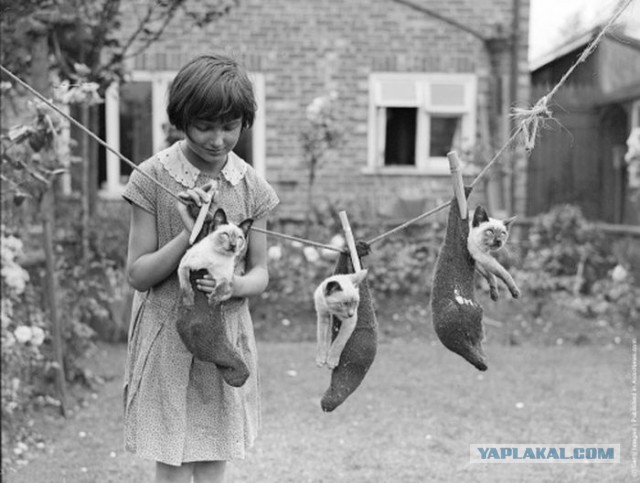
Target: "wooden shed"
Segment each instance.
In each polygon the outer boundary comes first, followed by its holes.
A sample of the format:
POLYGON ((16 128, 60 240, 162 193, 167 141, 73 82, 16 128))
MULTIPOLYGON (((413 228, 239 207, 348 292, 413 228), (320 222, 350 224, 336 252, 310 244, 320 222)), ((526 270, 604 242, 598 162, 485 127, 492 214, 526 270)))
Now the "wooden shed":
MULTIPOLYGON (((579 66, 558 91, 549 106, 553 115, 540 132, 528 164, 527 215, 532 216, 549 210, 553 205, 568 203, 578 205, 588 219, 610 223, 640 224, 640 216, 631 205, 628 189, 627 168, 624 158, 627 149, 626 142, 632 129, 640 125, 640 40, 618 33, 607 33, 592 54, 579 66)), ((532 103, 536 101, 556 84, 598 33, 598 28, 565 44, 550 55, 531 64, 532 103)))

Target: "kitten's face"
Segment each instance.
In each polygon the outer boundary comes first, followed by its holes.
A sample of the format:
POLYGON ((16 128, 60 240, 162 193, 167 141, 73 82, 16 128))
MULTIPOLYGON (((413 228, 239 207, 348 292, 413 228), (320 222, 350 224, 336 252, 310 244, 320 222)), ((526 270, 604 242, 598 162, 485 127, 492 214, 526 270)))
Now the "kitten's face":
POLYGON ((515 220, 515 216, 506 220, 500 220, 488 217, 486 212, 480 205, 475 210, 470 229, 469 238, 479 247, 484 251, 496 251, 504 246, 508 238, 510 224, 515 220))
POLYGON ((236 256, 240 254, 246 246, 248 233, 252 223, 251 219, 243 221, 239 226, 228 222, 224 210, 219 209, 214 213, 213 226, 213 230, 209 235, 216 251, 230 255, 236 256))
POLYGON ((241 229, 234 225, 227 224, 220 227, 210 234, 216 250, 217 251, 231 255, 236 256, 240 254, 244 248, 246 243, 245 237, 241 229))
POLYGON ((358 287, 366 275, 367 270, 362 270, 354 274, 346 274, 331 276, 326 282, 324 289, 324 294, 326 303, 329 310, 339 318, 343 319, 352 317, 356 314, 360 299, 358 287))

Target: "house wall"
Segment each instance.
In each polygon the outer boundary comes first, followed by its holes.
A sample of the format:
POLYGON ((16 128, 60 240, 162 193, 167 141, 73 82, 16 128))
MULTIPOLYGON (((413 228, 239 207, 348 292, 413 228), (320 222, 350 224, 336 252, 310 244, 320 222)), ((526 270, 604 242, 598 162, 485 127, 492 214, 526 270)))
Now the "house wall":
MULTIPOLYGON (((243 0, 225 17, 204 29, 196 29, 183 22, 174 22, 163 38, 135 60, 135 69, 175 71, 193 55, 221 50, 238 57, 250 71, 264 74, 266 98, 266 175, 283 200, 277 212, 280 217, 302 217, 306 197, 308 170, 300 140, 301 127, 305 122, 305 108, 314 98, 335 90, 338 94, 344 130, 344 143, 324 160, 318 172, 315 191, 317 199, 368 216, 395 213, 388 208, 411 198, 424 199, 423 208, 430 208, 451 196, 448 176, 366 174, 369 101, 369 75, 374 72, 475 73, 478 77, 478 104, 493 105, 499 100, 490 82, 489 60, 483 42, 469 33, 392 0, 243 0)), ((413 0, 418 4, 433 10, 489 37, 494 35, 500 23, 507 32, 511 30, 513 0, 413 0)), ((520 0, 518 101, 529 102, 529 78, 527 66, 529 0, 520 0)), ((523 212, 525 164, 518 167, 518 211, 523 212)), ((498 68, 503 78, 508 78, 510 62, 508 47, 499 57, 498 68)), ((123 29, 132 29, 134 16, 124 15, 123 29)))

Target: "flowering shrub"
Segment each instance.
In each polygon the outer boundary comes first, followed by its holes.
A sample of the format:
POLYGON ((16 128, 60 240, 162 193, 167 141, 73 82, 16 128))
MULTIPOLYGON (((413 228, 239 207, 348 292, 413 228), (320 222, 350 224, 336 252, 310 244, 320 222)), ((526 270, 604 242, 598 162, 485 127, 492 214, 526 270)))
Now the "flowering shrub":
POLYGON ((408 296, 422 295, 427 299, 431 291, 431 282, 439 247, 444 235, 444 227, 437 224, 431 224, 419 229, 404 233, 396 234, 391 238, 373 247, 373 251, 369 264, 369 273, 368 280, 373 291, 377 294, 391 296, 408 296))
POLYGON ((327 95, 317 97, 306 107, 306 121, 303 125, 301 133, 302 146, 309 170, 307 197, 307 211, 305 232, 308 236, 314 209, 314 184, 318 170, 328 153, 338 146, 343 136, 343 128, 339 120, 338 107, 338 94, 333 91, 327 95))
MULTIPOLYGON (((444 235, 444 227, 438 224, 433 224, 416 227, 396 234, 372 247, 372 253, 362 261, 369 272, 367 279, 374 294, 389 296, 406 295, 429 295, 431 287, 431 279, 440 243, 444 235)), ((270 280, 267 295, 270 301, 282 297, 294 297, 302 303, 312 303, 313 291, 324 279, 332 274, 339 252, 302 245, 297 242, 282 242, 269 247, 269 270, 270 280)), ((343 236, 338 233, 333 236, 328 244, 344 249, 346 244, 343 236)), ((357 239, 368 239, 356 235, 357 239)), ((356 230, 361 232, 364 227, 356 230)))
POLYGON ((309 162, 309 184, 313 185, 319 164, 327 152, 337 147, 342 138, 342 133, 343 129, 339 121, 337 97, 337 93, 334 91, 326 95, 317 97, 306 107, 306 123, 303 127, 301 135, 305 154, 309 162))
POLYGON ((523 288, 536 295, 542 295, 546 292, 561 290, 576 292, 589 293, 596 281, 602 279, 615 264, 610 244, 605 236, 586 221, 579 208, 571 205, 562 205, 554 208, 548 213, 538 216, 529 231, 529 247, 517 272, 517 277, 523 288))
POLYGON ((595 283, 593 289, 594 296, 587 306, 588 312, 597 316, 606 315, 625 322, 640 330, 640 286, 631 274, 618 265, 612 272, 610 277, 605 278, 595 283))
POLYGON ((567 205, 554 208, 550 212, 537 217, 529 233, 529 247, 520 266, 513 270, 516 279, 527 296, 538 302, 538 312, 544 303, 554 301, 575 310, 586 317, 600 317, 620 323, 637 327, 640 319, 640 285, 633 268, 639 255, 635 242, 614 241, 586 221, 578 208, 567 205))
POLYGON ((273 301, 277 300, 281 297, 294 297, 301 303, 313 303, 313 293, 318 284, 327 277, 331 275, 336 258, 337 252, 323 251, 311 246, 305 246, 298 242, 283 242, 285 243, 272 245, 269 249, 269 286, 264 298, 273 301))
POLYGON ((45 317, 37 302, 37 298, 30 281, 30 275, 17 263, 23 255, 23 244, 19 239, 5 233, 4 224, 0 233, 0 245, 2 266, 1 275, 1 300, 0 317, 1 321, 2 375, 2 416, 3 450, 6 449, 4 438, 19 438, 33 397, 41 391, 41 383, 51 364, 45 355, 46 351, 45 345, 49 336, 45 317))

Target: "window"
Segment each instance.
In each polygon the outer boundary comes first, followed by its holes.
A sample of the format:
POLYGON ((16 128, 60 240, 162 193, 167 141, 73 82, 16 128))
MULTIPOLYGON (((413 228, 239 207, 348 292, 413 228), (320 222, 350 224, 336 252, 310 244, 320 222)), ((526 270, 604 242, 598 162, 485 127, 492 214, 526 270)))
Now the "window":
POLYGON ((453 149, 460 150, 470 147, 475 140, 476 78, 472 74, 417 74, 381 73, 372 75, 370 79, 369 158, 369 170, 391 174, 423 172, 427 174, 445 174, 449 172, 446 154, 453 149))
MULTIPOLYGON (((153 138, 151 129, 153 124, 152 113, 152 82, 147 82, 134 81, 120 86, 120 127, 119 131, 120 139, 120 152, 129 159, 139 163, 153 154, 153 138)), ((123 161, 120 161, 120 175, 129 175, 133 169, 123 161)))

